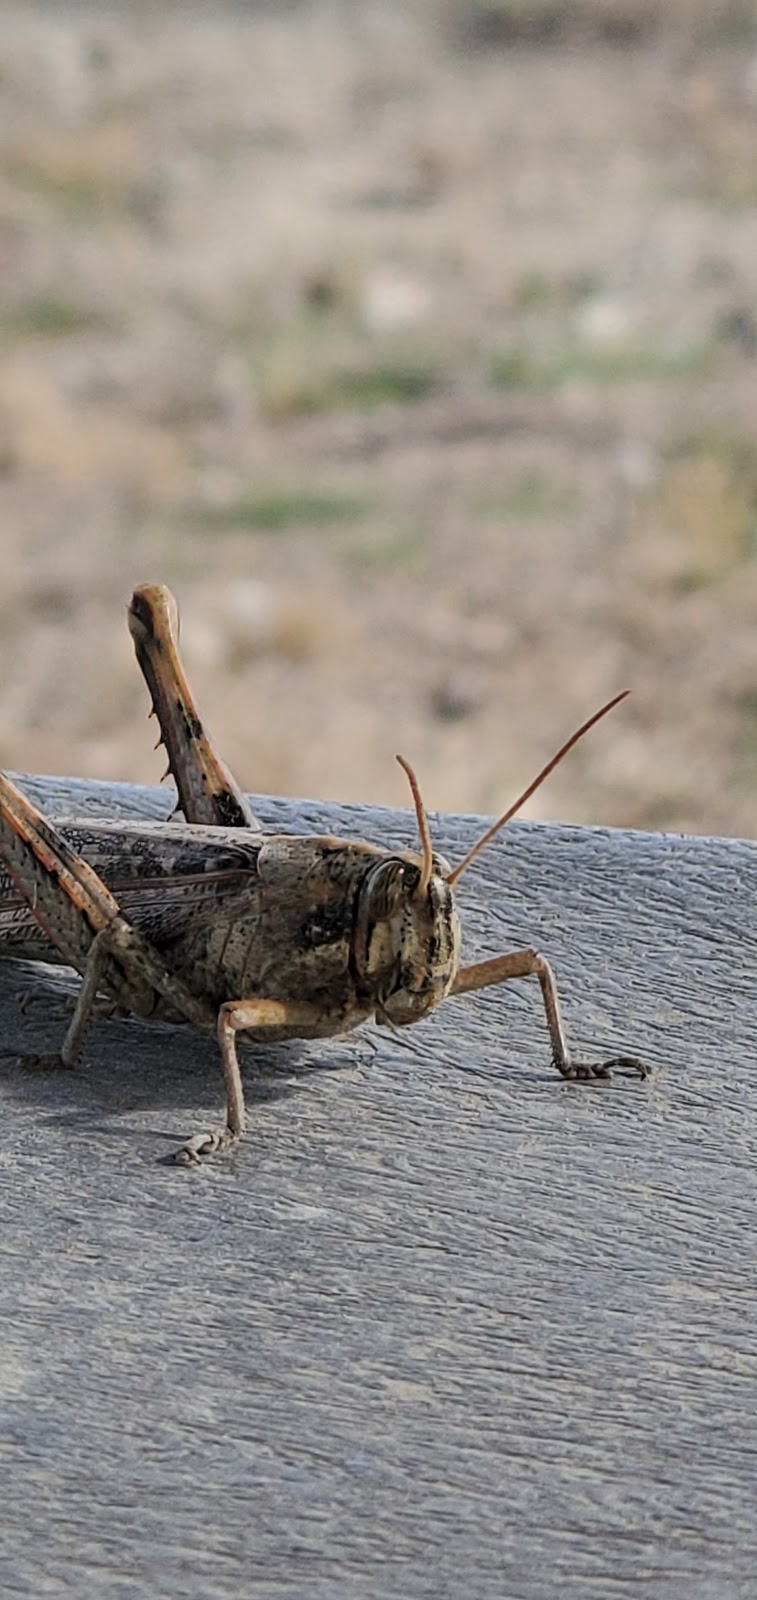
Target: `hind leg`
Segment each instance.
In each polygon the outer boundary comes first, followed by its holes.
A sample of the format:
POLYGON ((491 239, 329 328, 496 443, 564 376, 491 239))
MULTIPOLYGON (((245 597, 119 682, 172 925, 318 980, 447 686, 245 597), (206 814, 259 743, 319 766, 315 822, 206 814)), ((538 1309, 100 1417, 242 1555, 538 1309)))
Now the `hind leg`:
POLYGON ((140 668, 145 678, 168 757, 168 769, 176 782, 180 807, 188 823, 260 829, 241 788, 215 752, 201 722, 178 653, 178 610, 171 592, 164 585, 145 585, 135 590, 128 611, 128 622, 140 668))

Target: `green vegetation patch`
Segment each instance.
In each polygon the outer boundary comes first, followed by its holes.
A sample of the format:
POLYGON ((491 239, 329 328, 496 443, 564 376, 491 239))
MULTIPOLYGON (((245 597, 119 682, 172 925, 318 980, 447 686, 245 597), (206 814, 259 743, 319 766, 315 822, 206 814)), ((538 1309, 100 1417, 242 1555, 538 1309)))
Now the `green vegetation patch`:
POLYGON ((202 512, 202 520, 211 528, 223 529, 233 527, 261 533, 281 533, 300 526, 321 526, 358 520, 367 514, 374 502, 368 497, 332 492, 282 489, 278 491, 272 490, 260 495, 242 496, 217 507, 202 512))
POLYGON ((576 345, 550 357, 539 358, 521 347, 495 356, 489 365, 489 382, 498 389, 550 391, 572 381, 579 380, 602 385, 642 380, 657 381, 683 378, 703 371, 711 360, 712 350, 708 345, 694 345, 671 350, 626 346, 604 348, 576 345))
POLYGON ((329 404, 341 404, 361 409, 371 409, 384 404, 415 404, 439 388, 439 377, 437 373, 419 365, 387 362, 364 368, 333 373, 325 385, 324 395, 329 404))
POLYGON ((5 343, 21 338, 61 338, 92 326, 100 320, 95 313, 55 295, 43 293, 20 302, 14 306, 6 305, 0 314, 0 339, 5 343))
POLYGON ((477 498, 472 508, 476 515, 494 519, 522 518, 547 519, 569 515, 576 512, 580 505, 580 497, 576 486, 558 483, 541 472, 527 471, 520 475, 512 485, 499 492, 492 492, 477 498))

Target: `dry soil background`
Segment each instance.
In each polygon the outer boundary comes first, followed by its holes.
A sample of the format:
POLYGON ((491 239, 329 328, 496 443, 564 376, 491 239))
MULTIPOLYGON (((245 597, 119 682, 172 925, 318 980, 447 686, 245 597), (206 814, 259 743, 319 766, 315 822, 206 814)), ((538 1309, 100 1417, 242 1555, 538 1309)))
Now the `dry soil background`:
POLYGON ((122 614, 134 582, 167 580, 183 605, 185 653, 217 743, 249 788, 406 804, 395 749, 414 759, 431 807, 490 811, 505 803, 574 724, 620 686, 635 695, 554 777, 530 814, 629 825, 754 834, 757 823, 757 33, 752 5, 656 4, 421 4, 137 5, 0 5, 0 764, 151 781, 159 774, 122 614))

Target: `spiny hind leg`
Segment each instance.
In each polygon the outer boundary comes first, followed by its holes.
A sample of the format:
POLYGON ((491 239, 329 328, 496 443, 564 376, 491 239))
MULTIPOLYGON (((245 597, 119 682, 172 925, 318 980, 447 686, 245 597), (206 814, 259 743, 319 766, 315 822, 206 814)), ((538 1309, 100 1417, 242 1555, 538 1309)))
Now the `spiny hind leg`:
POLYGON ((59 831, 5 775, 0 774, 0 854, 17 891, 27 903, 36 921, 64 961, 75 967, 83 979, 82 988, 74 1006, 74 1013, 58 1061, 69 1066, 75 1061, 86 1023, 103 980, 105 967, 105 933, 119 917, 119 905, 93 868, 73 851, 59 831))
POLYGON ((168 769, 176 782, 180 807, 188 823, 260 829, 240 786, 214 750, 199 717, 178 652, 179 613, 172 592, 164 585, 144 585, 134 591, 128 610, 128 622, 141 672, 146 680, 168 758, 168 769))
POLYGON ((72 849, 56 828, 4 774, 0 774, 0 855, 15 886, 60 957, 79 972, 83 982, 58 1060, 63 1065, 73 1065, 97 995, 103 991, 121 1007, 147 1017, 155 1008, 158 996, 201 1031, 211 1032, 215 1022, 214 1008, 196 997, 166 965, 159 953, 123 916, 116 900, 94 869, 72 849))

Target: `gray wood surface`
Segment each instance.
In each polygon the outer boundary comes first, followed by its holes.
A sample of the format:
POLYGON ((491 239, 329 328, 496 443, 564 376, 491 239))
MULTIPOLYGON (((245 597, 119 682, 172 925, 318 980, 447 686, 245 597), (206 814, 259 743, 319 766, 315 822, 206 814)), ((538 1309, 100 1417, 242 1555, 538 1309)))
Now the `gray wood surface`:
MULTIPOLYGON (((555 963, 572 1044, 597 1056, 632 1049, 654 1065, 653 1080, 567 1086, 551 1072, 536 983, 524 982, 448 1004, 433 1020, 395 1036, 372 1027, 346 1040, 246 1053, 252 1130, 237 1154, 191 1172, 164 1164, 179 1138, 211 1120, 222 1101, 213 1044, 184 1030, 116 1020, 93 1025, 77 1072, 41 1078, 1 1059, 2 1518, 0 1588, 11 1595, 155 1597, 502 1597, 506 1600, 730 1600, 757 1595, 757 1162, 757 846, 746 843, 514 824, 460 884, 467 950, 474 958, 533 942, 555 963)), ((415 829, 406 814, 256 800, 266 825, 412 844, 415 829)), ((53 813, 167 815, 167 792, 34 779, 26 788, 53 813)), ((17 1004, 30 972, 0 964, 3 1044, 47 1049, 61 1034, 43 1007, 24 1019, 17 1004)), ((454 861, 479 832, 473 818, 435 820, 435 843, 454 861)))

